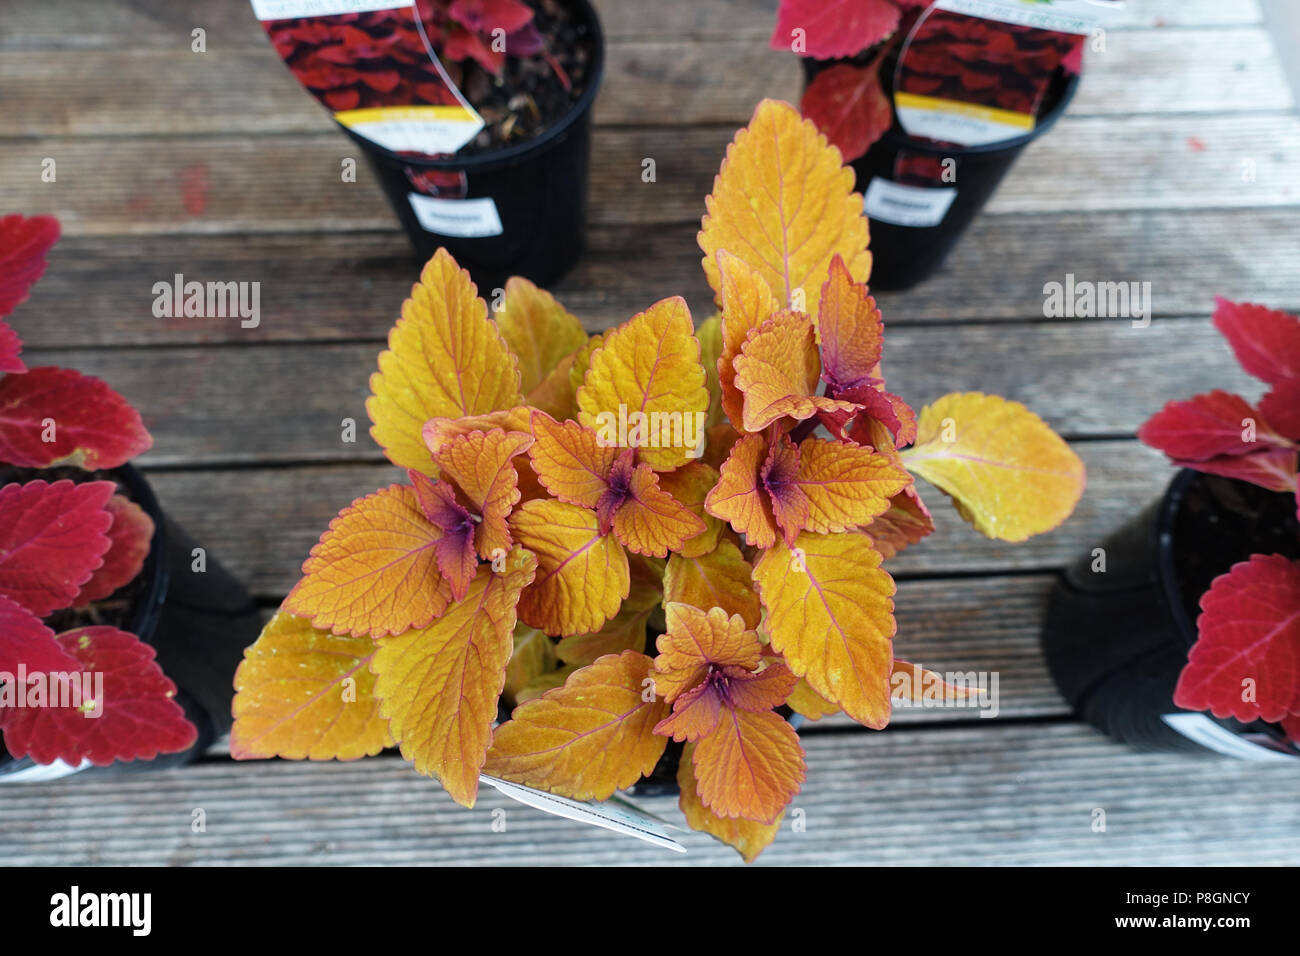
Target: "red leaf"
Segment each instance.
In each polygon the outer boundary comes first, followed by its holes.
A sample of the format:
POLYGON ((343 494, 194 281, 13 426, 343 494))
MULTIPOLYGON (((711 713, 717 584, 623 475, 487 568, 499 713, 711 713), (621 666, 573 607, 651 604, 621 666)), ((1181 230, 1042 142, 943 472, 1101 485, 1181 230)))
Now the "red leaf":
POLYGON ((1281 724, 1289 739, 1296 743, 1300 743, 1300 714, 1292 714, 1282 719, 1281 724))
POLYGON ((107 533, 111 543, 101 565, 82 588, 73 603, 78 608, 108 597, 135 578, 140 572, 149 553, 155 529, 154 523, 141 507, 120 495, 115 495, 108 501, 106 509, 114 520, 107 533))
POLYGON ((1214 324, 1229 342, 1244 370, 1269 384, 1278 384, 1288 380, 1300 379, 1300 318, 1258 305, 1234 303, 1224 298, 1217 298, 1214 324))
POLYGON ((1267 444, 1286 448, 1289 443, 1264 422, 1260 413, 1241 397, 1219 390, 1196 396, 1190 400, 1170 402, 1140 427, 1138 435, 1142 441, 1175 459, 1204 460, 1223 455, 1244 455, 1259 451, 1267 444), (1248 423, 1254 423, 1256 442, 1245 441, 1244 433, 1248 423))
POLYGON ((771 49, 791 50, 820 59, 833 59, 854 56, 893 33, 899 24, 900 14, 898 6, 890 0, 781 0, 775 28, 770 41, 771 49), (795 46, 800 35, 804 41, 802 48, 795 46))
POLYGON ((15 331, 4 321, 0 319, 0 373, 20 373, 26 371, 26 367, 19 357, 22 347, 22 341, 15 331))
POLYGON ((1180 707, 1247 722, 1259 719, 1276 722, 1300 710, 1300 564, 1281 555, 1256 555, 1217 578, 1200 601, 1199 636, 1175 689, 1174 702, 1180 707))
POLYGON ((1249 482, 1272 491, 1283 492, 1297 491, 1297 468, 1300 457, 1298 452, 1275 448, 1244 455, 1226 455, 1202 461, 1175 460, 1173 464, 1194 470, 1249 482))
POLYGON ((50 216, 25 217, 17 214, 0 217, 0 317, 6 316, 27 298, 31 286, 40 278, 46 267, 46 255, 59 237, 60 231, 58 220, 50 216))
POLYGON ((0 490, 0 595, 8 596, 40 618, 69 605, 92 575, 110 546, 107 532, 113 520, 105 507, 116 486, 105 481, 76 484, 67 479, 50 484, 44 481, 8 485, 0 490))
POLYGON ((859 158, 889 129, 893 121, 892 106, 880 87, 878 61, 863 67, 839 63, 819 73, 805 91, 801 103, 801 110, 842 154, 846 163, 859 158))
POLYGON ((0 460, 21 467, 45 468, 58 463, 72 463, 89 470, 116 468, 153 445, 137 411, 103 381, 68 369, 41 366, 23 375, 7 376, 0 380, 0 460), (50 435, 45 420, 53 420, 53 441, 42 440, 50 435))
POLYGON ((515 33, 533 20, 533 10, 519 0, 454 0, 448 10, 448 14, 467 29, 482 33, 490 33, 496 29, 502 29, 507 34, 515 33))
POLYGON ((181 752, 194 744, 198 733, 174 698, 176 688, 154 660, 154 650, 132 635, 111 627, 95 626, 73 630, 57 636, 58 643, 77 660, 84 680, 72 682, 80 691, 71 698, 72 706, 11 706, 0 709, 0 722, 6 749, 15 757, 29 756, 45 765, 59 759, 75 764, 87 759, 99 767, 118 760, 151 759, 162 753, 181 752), (83 687, 90 691, 90 700, 79 694, 83 687))
POLYGON ((20 664, 29 672, 71 671, 80 667, 75 659, 65 652, 56 640, 53 632, 28 610, 5 596, 0 595, 0 675, 16 675, 20 664))
POLYGON ((1260 414, 1279 432, 1289 438, 1300 441, 1300 379, 1294 379, 1277 385, 1260 400, 1259 407, 1260 414))

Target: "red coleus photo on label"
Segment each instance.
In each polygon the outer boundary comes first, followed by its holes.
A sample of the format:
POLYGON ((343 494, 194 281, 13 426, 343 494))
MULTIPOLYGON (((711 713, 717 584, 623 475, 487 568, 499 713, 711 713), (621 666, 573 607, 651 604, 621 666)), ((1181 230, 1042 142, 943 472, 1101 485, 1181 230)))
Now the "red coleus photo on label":
MULTIPOLYGON (((1296 495, 1300 511, 1300 318, 1261 306, 1218 299, 1213 324, 1224 335, 1244 370, 1269 387, 1258 403, 1217 389, 1186 400, 1170 402, 1139 429, 1141 440, 1168 455, 1175 465, 1250 483, 1274 492, 1296 495)), ((1294 740, 1300 737, 1300 563, 1277 554, 1256 555, 1217 578, 1202 599, 1197 641, 1176 688, 1175 703, 1188 710, 1209 710, 1217 717, 1280 722, 1294 740)))
POLYGON ((17 358, 21 343, 4 320, 45 270, 45 255, 60 235, 54 218, 12 216, 0 218, 0 348, 0 423, 0 472, 24 478, 0 485, 0 732, 8 755, 47 764, 59 761, 104 765, 116 760, 147 759, 192 747, 198 733, 174 699, 176 688, 154 661, 154 651, 135 636, 110 626, 75 626, 58 635, 44 619, 94 619, 94 608, 139 576, 150 551, 156 527, 144 510, 119 492, 115 480, 93 480, 89 472, 109 473, 152 444, 138 413, 105 383, 71 370, 48 367, 28 370, 17 358), (80 476, 50 481, 38 476, 54 468, 80 476))

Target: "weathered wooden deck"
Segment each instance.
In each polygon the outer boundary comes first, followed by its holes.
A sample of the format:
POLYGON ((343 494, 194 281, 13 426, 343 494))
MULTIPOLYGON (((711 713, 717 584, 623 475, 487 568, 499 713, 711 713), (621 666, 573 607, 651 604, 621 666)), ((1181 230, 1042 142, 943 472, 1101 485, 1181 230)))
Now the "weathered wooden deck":
MULTIPOLYGON (((1165 401, 1210 383, 1254 393, 1207 321, 1216 294, 1300 308, 1300 120, 1255 0, 1129 0, 1130 13, 1090 62, 1081 90, 1065 120, 1026 154, 940 276, 911 293, 882 295, 891 385, 918 406, 953 388, 998 392, 1027 403, 1072 441, 1089 466, 1089 489, 1076 515, 1059 531, 1018 548, 981 539, 941 507, 938 533, 891 563, 899 582, 899 655, 934 668, 1001 672, 1001 713, 995 720, 942 711, 902 712, 885 733, 833 722, 804 730, 810 779, 794 805, 805 811, 806 832, 784 832, 760 863, 910 863, 1281 864, 1300 860, 1299 768, 1133 754, 1073 720, 1046 672, 1036 638, 1053 572, 1162 490, 1172 472, 1131 437, 1138 423, 1165 401), (1069 274, 1100 281, 1151 281, 1157 318, 1144 330, 1121 320, 1044 320, 1043 284, 1069 274), (1107 832, 1093 832, 1093 809, 1106 810, 1107 832)), ((364 164, 357 184, 340 183, 340 161, 356 151, 281 65, 244 2, 224 0, 4 0, 0 59, 0 212, 57 213, 66 231, 44 280, 14 318, 34 363, 68 365, 105 378, 142 409, 157 444, 142 461, 165 508, 273 607, 291 586, 307 550, 338 508, 395 475, 371 442, 340 443, 340 420, 365 421, 366 379, 419 266, 364 164), (152 285, 178 273, 205 280, 261 282, 262 323, 152 318, 152 285), (206 29, 207 53, 190 52, 193 28, 206 29), (57 160, 57 183, 41 182, 43 158, 57 160)), ((684 857, 527 810, 487 790, 475 811, 464 811, 394 756, 350 764, 236 763, 217 752, 192 768, 143 776, 5 787, 0 793, 0 863, 731 863, 739 857, 706 837, 688 832, 684 857), (506 832, 494 832, 492 809, 509 806, 506 832), (206 810, 207 832, 191 832, 193 809, 206 810)), ((593 154, 590 253, 555 292, 595 330, 618 322, 666 294, 685 293, 698 316, 710 308, 694 234, 724 146, 761 96, 798 97, 800 70, 795 58, 767 50, 774 0, 602 0, 610 48, 593 154), (641 183, 641 159, 656 158, 658 182, 641 183)), ((655 797, 646 808, 672 818, 673 800, 655 797)))

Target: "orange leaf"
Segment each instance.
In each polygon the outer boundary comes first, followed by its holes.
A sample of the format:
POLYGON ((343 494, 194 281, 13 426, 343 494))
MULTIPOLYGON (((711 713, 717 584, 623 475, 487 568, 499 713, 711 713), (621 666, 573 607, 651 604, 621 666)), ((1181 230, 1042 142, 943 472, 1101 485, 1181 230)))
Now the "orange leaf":
POLYGON ((656 691, 671 704, 679 695, 703 682, 711 665, 740 668, 752 672, 762 659, 762 646, 756 632, 747 628, 740 614, 729 616, 724 609, 717 607, 705 610, 678 602, 665 603, 667 631, 657 639, 658 655, 655 659, 655 673, 656 691))
POLYGON ((749 544, 761 548, 770 548, 776 539, 777 527, 770 499, 762 485, 761 472, 767 456, 767 444, 761 434, 743 435, 732 447, 730 455, 721 467, 719 482, 706 498, 705 507, 710 514, 729 523, 736 532, 745 536, 749 544))
POLYGON ((810 437, 801 442, 796 483, 808 500, 808 511, 804 529, 822 533, 845 531, 867 523, 890 508, 891 498, 912 484, 911 476, 887 456, 861 446, 810 437))
POLYGON ((788 543, 792 543, 798 532, 804 528, 809 518, 809 501, 798 480, 800 465, 800 452, 784 432, 775 436, 770 445, 767 456, 760 472, 760 480, 771 502, 773 516, 788 543))
POLYGON ((735 385, 734 359, 739 355, 749 333, 758 328, 780 309, 780 304, 765 281, 740 258, 719 249, 717 256, 720 283, 719 302, 721 310, 721 349, 717 363, 721 405, 729 420, 738 427, 742 420, 743 395, 735 385))
POLYGON ((675 701, 672 713, 656 725, 654 732, 679 742, 696 741, 713 732, 720 722, 724 708, 722 697, 710 683, 703 683, 681 693, 675 701))
POLYGON ((577 396, 580 423, 622 447, 638 447, 638 459, 656 470, 671 470, 697 457, 704 441, 703 426, 709 403, 705 373, 700 363, 701 347, 694 337, 691 317, 685 301, 679 297, 662 300, 605 335, 603 345, 591 355, 591 363, 577 396))
POLYGON ((884 559, 889 560, 906 547, 931 534, 935 529, 933 518, 917 492, 914 485, 910 485, 891 499, 889 509, 872 520, 864 529, 884 559))
POLYGON ((720 818, 743 818, 765 824, 774 824, 805 780, 804 752, 794 731, 786 721, 771 711, 757 712, 724 708, 716 728, 696 743, 693 762, 700 801, 720 818))
POLYGON ((794 673, 805 678, 819 694, 838 705, 854 720, 878 730, 886 725, 890 716, 889 678, 893 662, 892 641, 896 628, 893 612, 894 581, 880 566, 882 558, 865 535, 853 533, 823 535, 801 532, 793 549, 779 541, 774 548, 763 553, 755 565, 754 576, 767 615, 764 626, 774 649, 781 653, 794 673))
POLYGON ((615 616, 598 631, 563 638, 556 647, 557 656, 567 664, 586 665, 607 654, 616 654, 626 650, 644 651, 647 643, 647 624, 652 611, 659 606, 662 598, 662 585, 639 557, 629 561, 631 580, 629 593, 615 616))
POLYGON ((721 402, 721 388, 718 373, 718 364, 722 351, 721 313, 716 313, 696 326, 695 335, 701 346, 701 364, 706 374, 706 386, 710 396, 709 410, 706 419, 706 429, 714 426, 725 419, 721 402))
POLYGON ((893 664, 891 675, 891 693, 893 698, 908 700, 915 703, 923 703, 937 695, 939 700, 963 700, 981 696, 978 686, 961 686, 946 682, 940 674, 900 659, 896 659, 893 664))
POLYGON ((353 502, 334 519, 303 565, 303 577, 284 601, 284 611, 310 619, 315 627, 331 629, 336 634, 383 636, 426 625, 445 610, 450 599, 450 589, 439 573, 434 549, 443 532, 429 522, 420 507, 413 487, 394 485, 353 502))
POLYGON ((528 280, 517 276, 506 281, 502 306, 493 316, 507 346, 518 359, 523 394, 530 394, 564 359, 582 347, 587 340, 587 335, 579 320, 562 307, 549 292, 541 289, 528 280))
POLYGON ((786 701, 787 705, 795 712, 811 720, 815 720, 840 712, 840 708, 828 701, 814 690, 808 683, 806 678, 799 678, 786 701))
POLYGON ((841 257, 837 253, 830 262, 829 276, 823 288, 816 322, 817 340, 820 347, 826 380, 836 388, 845 389, 875 383, 883 348, 883 324, 880 313, 865 284, 855 283, 841 257))
POLYGON ((653 734, 653 728, 668 712, 667 704, 648 692, 652 663, 648 656, 630 650, 618 655, 608 655, 570 675, 564 685, 518 707, 510 720, 497 729, 484 771, 490 775, 579 800, 604 800, 654 769, 666 746, 667 738, 653 734))
POLYGON ((230 750, 234 758, 273 757, 320 760, 332 759, 351 760, 376 753, 393 744, 387 721, 380 716, 374 678, 367 668, 377 645, 369 636, 340 636, 312 627, 308 620, 280 611, 270 620, 255 643, 247 649, 236 674, 230 750))
POLYGON ((760 603, 752 581, 752 568, 732 541, 722 540, 710 554, 690 558, 677 554, 670 555, 664 579, 664 603, 683 602, 705 611, 720 607, 728 615, 740 615, 747 628, 757 628, 760 618, 760 603))
POLYGON ((717 175, 698 238, 706 276, 716 294, 721 292, 716 253, 721 249, 740 257, 764 279, 781 304, 815 314, 832 256, 838 252, 845 258, 851 273, 865 281, 870 272, 869 233, 861 195, 853 192, 855 173, 843 165, 839 151, 788 103, 766 99, 759 104, 748 126, 738 132, 717 175))
POLYGON ((780 829, 780 822, 762 824, 741 818, 728 819, 715 815, 700 799, 694 771, 694 744, 688 744, 684 750, 678 766, 679 805, 689 826, 695 830, 709 834, 737 850, 748 864, 752 862, 775 838, 780 829))
POLYGON ((646 462, 633 469, 626 491, 626 496, 614 513, 613 528, 616 535, 626 548, 640 554, 663 557, 706 530, 704 522, 688 508, 659 487, 658 475, 646 462))
POLYGON ((961 516, 987 537, 1013 542, 1056 528, 1070 515, 1084 490, 1085 472, 1080 458, 1036 415, 1022 405, 997 396, 973 393, 949 393, 921 411, 916 445, 901 454, 908 469, 930 481, 953 499, 961 516))
POLYGON ((616 614, 629 589, 628 557, 615 537, 600 535, 596 512, 559 501, 537 500, 524 503, 510 516, 510 525, 518 544, 538 555, 537 577, 520 597, 519 616, 523 621, 552 635, 584 634, 597 630, 616 614))
POLYGON ((559 364, 533 389, 526 393, 525 399, 528 405, 549 415, 557 420, 575 419, 577 415, 576 394, 576 386, 572 383, 571 372, 581 349, 559 360, 559 364))
POLYGON ((389 718, 391 733, 419 773, 436 775, 456 802, 472 807, 476 798, 479 773, 486 757, 513 643, 517 603, 521 589, 531 581, 537 565, 534 555, 517 548, 507 556, 505 572, 477 575, 465 600, 455 604, 429 626, 381 639, 372 663, 382 715, 389 718))
POLYGON ((427 263, 389 336, 389 348, 379 355, 379 371, 370 378, 372 394, 365 405, 373 423, 371 435, 395 464, 432 474, 432 466, 422 433, 428 419, 477 415, 522 405, 516 361, 510 353, 467 273, 441 248, 427 263))
POLYGON ((739 356, 734 361, 736 385, 744 395, 742 422, 745 431, 756 432, 785 417, 801 420, 813 417, 819 410, 853 412, 859 407, 852 403, 816 395, 821 368, 811 320, 805 314, 787 311, 777 313, 748 336, 739 356))
POLYGON ((660 473, 658 479, 660 489, 669 494, 704 522, 704 530, 688 540, 675 550, 684 556, 692 557, 705 554, 713 550, 717 543, 724 523, 705 511, 704 503, 708 494, 719 480, 719 472, 710 465, 696 460, 673 471, 660 473))
POLYGON ((521 405, 507 409, 456 418, 433 418, 426 422, 422 431, 422 436, 429 453, 436 455, 446 443, 455 437, 477 431, 488 431, 498 428, 515 432, 530 432, 531 408, 521 405))
POLYGON ((572 421, 559 423, 543 412, 533 412, 532 427, 536 440, 529 452, 531 462, 541 484, 554 496, 564 502, 594 509, 608 486, 608 476, 620 451, 615 446, 603 446, 595 432, 572 421))
POLYGON ((481 516, 474 538, 478 556, 491 561, 494 555, 508 552, 512 544, 506 518, 520 498, 517 472, 512 460, 530 448, 534 443, 532 435, 525 432, 494 429, 490 431, 476 431, 454 437, 443 444, 433 457, 444 478, 450 479, 464 495, 468 504, 481 516))

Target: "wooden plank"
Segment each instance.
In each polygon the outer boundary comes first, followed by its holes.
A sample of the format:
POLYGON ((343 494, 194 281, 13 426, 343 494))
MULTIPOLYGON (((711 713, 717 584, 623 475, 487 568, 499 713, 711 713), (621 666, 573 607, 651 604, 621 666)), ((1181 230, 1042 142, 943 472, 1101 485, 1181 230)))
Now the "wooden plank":
MULTIPOLYGON (((10 142, 0 157, 0 208, 57 214, 72 236, 374 231, 392 229, 395 219, 364 163, 356 183, 341 182, 341 163, 358 152, 343 136, 331 133, 173 139, 42 139, 10 142), (39 175, 45 158, 57 161, 57 183, 42 183, 39 175)), ((1251 209, 1300 205, 1300 115, 1246 114, 1225 116, 1068 119, 1026 151, 986 208, 985 215, 1167 209, 1251 209)), ((660 129, 638 127, 598 130, 594 136, 589 221, 601 225, 638 225, 698 221, 733 129, 726 127, 689 127, 667 142, 660 129), (656 182, 641 181, 642 161, 656 159, 656 182)))
MULTIPOLYGON (((380 344, 333 344, 73 350, 29 350, 29 363, 68 366, 104 378, 141 409, 156 444, 141 460, 147 464, 234 464, 376 460, 377 450, 368 438, 364 403, 380 344), (356 442, 342 441, 344 418, 358 422, 356 442)), ((1147 329, 1132 329, 1126 320, 1079 320, 1011 326, 1000 324, 907 327, 891 330, 885 365, 890 384, 918 408, 950 391, 979 389, 1023 401, 1070 438, 1088 438, 1129 434, 1166 401, 1190 393, 1187 369, 1197 368, 1198 380, 1256 395, 1260 388, 1245 377, 1207 320, 1157 320, 1147 329)), ((395 306, 376 307, 376 338, 385 335, 395 306)))
MULTIPOLYGON (((403 235, 388 232, 335 234, 139 236, 128 242, 108 236, 69 236, 55 248, 46 274, 13 320, 30 348, 382 338, 420 269, 403 235), (199 280, 260 282, 264 290, 261 325, 247 330, 234 321, 158 320, 151 315, 151 286, 177 273, 199 280)), ((1300 311, 1300 271, 1294 267, 1295 208, 1250 211, 1214 210, 1066 214, 1052 217, 991 216, 978 219, 941 272, 913 291, 877 294, 891 332, 907 325, 980 320, 1023 320, 1042 316, 1046 281, 1063 281, 1067 269, 1083 281, 1153 281, 1152 306, 1157 317, 1208 313, 1216 294, 1300 311)), ((713 307, 700 267, 696 222, 640 228, 593 227, 588 250, 572 272, 554 288, 558 297, 594 331, 616 325, 668 292, 685 294, 700 317, 713 307)))
MULTIPOLYGON (((786 825, 759 864, 1039 865, 1287 865, 1300 853, 1294 808, 1284 796, 1300 786, 1300 766, 1135 753, 1077 724, 994 726, 988 721, 968 729, 905 729, 838 735, 804 734, 809 780, 794 801, 804 831, 786 825), (1094 830, 1097 809, 1105 812, 1105 833, 1094 830)), ((398 759, 383 757, 357 763, 211 762, 190 768, 130 777, 85 778, 7 787, 0 805, 0 838, 8 865, 293 865, 297 864, 534 865, 726 865, 740 862, 734 852, 692 832, 680 834, 689 854, 679 855, 521 807, 487 790, 472 811, 455 806, 433 781, 419 777, 398 759), (205 811, 206 831, 194 834, 191 825, 197 808, 205 811), (505 832, 493 830, 503 809, 505 832)), ((652 812, 679 821, 674 797, 639 799, 652 812)))
MULTIPOLYGON (((0 96, 8 105, 4 136, 138 136, 147 135, 324 132, 334 129, 326 111, 302 90, 265 40, 250 49, 228 49, 213 42, 205 53, 192 53, 187 40, 170 49, 10 50, 0 57, 0 96)), ((1261 26, 1229 29, 1117 31, 1107 35, 1105 50, 1091 53, 1082 87, 1071 109, 1075 115, 1287 110, 1294 102, 1271 37, 1261 26)), ((619 40, 610 45, 607 71, 596 111, 597 122, 609 125, 743 125, 763 96, 798 101, 803 76, 797 58, 756 39, 672 40, 619 40)))
MULTIPOLYGON (((246 4, 229 0, 189 0, 182 6, 168 0, 96 0, 94 19, 86 17, 84 0, 31 0, 13 4, 6 14, 9 28, 0 39, 0 49, 189 48, 191 31, 197 26, 206 29, 209 48, 260 47, 266 40, 246 4)), ((730 0, 705 4, 692 0, 666 0, 653 4, 611 0, 596 0, 605 33, 610 39, 656 37, 767 40, 773 30, 775 0, 730 0)), ((1170 27, 1237 26, 1258 24, 1263 19, 1257 0, 1146 0, 1130 3, 1112 28, 1119 30, 1170 27)))

